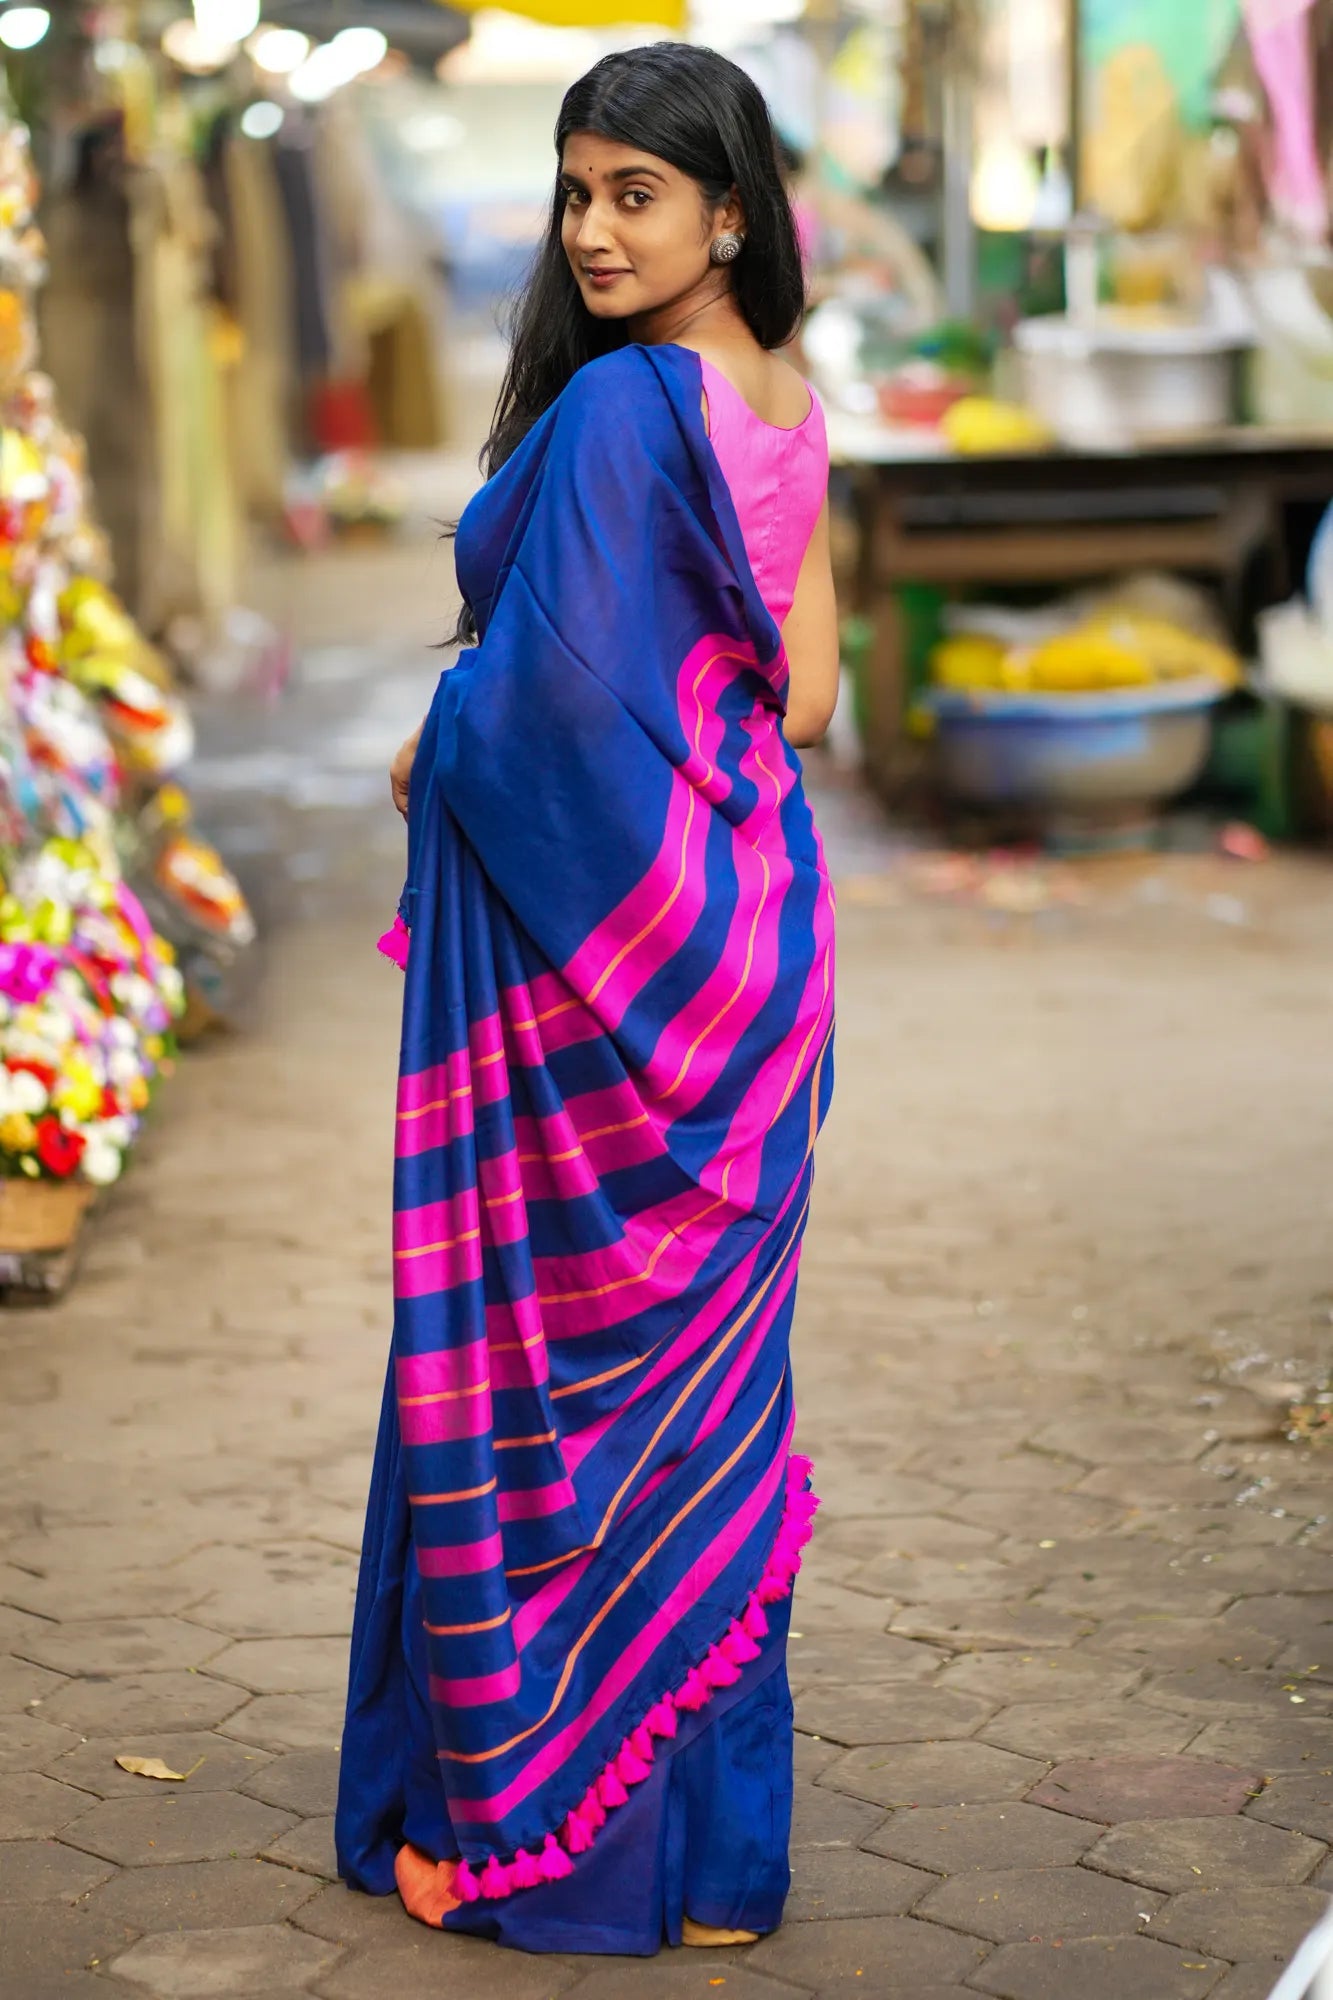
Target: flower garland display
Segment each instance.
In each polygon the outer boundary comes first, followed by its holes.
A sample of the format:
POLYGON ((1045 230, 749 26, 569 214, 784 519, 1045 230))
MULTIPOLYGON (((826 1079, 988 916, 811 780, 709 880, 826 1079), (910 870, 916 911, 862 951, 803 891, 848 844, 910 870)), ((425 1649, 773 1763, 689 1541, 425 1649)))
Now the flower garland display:
POLYGON ((194 750, 192 724, 165 657, 143 637, 110 585, 107 545, 92 513, 83 445, 60 422, 52 384, 37 371, 34 293, 44 277, 45 248, 35 221, 36 187, 25 128, 0 117, 0 1258, 26 1183, 102 1189, 119 1179, 157 1085, 171 1070, 188 997, 182 960, 205 949, 243 950, 255 934, 244 896, 218 855, 195 831, 178 776, 194 750))

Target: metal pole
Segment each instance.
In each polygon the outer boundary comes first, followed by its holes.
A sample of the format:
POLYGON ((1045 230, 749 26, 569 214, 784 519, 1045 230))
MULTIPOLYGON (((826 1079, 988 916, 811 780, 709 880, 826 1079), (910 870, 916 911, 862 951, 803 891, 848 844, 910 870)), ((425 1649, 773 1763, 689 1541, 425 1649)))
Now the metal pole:
POLYGON ((948 313, 952 319, 967 321, 974 317, 976 298, 976 239, 971 210, 971 187, 974 153, 972 64, 961 6, 951 7, 943 24, 942 129, 944 154, 943 167, 941 247, 942 275, 948 313))

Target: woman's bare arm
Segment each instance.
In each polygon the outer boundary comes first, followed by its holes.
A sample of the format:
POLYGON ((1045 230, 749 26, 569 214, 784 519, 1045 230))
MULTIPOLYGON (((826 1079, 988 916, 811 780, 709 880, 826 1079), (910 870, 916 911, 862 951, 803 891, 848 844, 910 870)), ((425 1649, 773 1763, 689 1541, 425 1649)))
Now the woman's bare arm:
POLYGON ((395 756, 390 767, 391 789, 394 805, 403 817, 407 818, 411 778, 417 750, 424 726, 424 721, 402 746, 395 756))
POLYGON ((790 681, 785 732, 788 741, 799 748, 821 740, 832 718, 837 699, 839 679, 839 635, 831 559, 829 509, 826 501, 804 557, 792 608, 782 629, 790 670, 790 681))

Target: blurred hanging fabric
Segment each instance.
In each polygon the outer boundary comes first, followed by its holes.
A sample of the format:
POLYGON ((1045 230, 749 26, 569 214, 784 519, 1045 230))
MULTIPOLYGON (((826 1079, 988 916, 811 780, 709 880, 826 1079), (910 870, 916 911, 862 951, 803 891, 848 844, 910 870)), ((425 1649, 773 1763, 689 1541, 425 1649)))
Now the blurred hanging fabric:
MULTIPOLYGON (((613 27, 625 24, 652 24, 683 33, 687 25, 687 0, 503 0, 506 10, 549 25, 574 28, 613 27)), ((475 13, 493 4, 495 0, 448 0, 449 5, 465 13, 475 13)))

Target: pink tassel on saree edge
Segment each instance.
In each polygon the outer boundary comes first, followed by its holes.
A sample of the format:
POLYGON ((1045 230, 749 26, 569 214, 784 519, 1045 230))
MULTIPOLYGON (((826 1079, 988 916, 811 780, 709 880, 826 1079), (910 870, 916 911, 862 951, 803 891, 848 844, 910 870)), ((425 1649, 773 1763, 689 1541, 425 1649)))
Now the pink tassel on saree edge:
POLYGON ((646 1781, 651 1774, 651 1764, 639 1757, 628 1740, 623 1744, 615 1764, 616 1774, 626 1787, 646 1781))
POLYGON ((493 1855, 487 1861, 479 1881, 479 1892, 483 1898, 491 1900, 501 1899, 510 1893, 512 1872, 493 1855))
POLYGON ((410 934, 400 915, 396 916, 392 927, 378 939, 377 950, 401 969, 406 971, 410 934))
POLYGON ((617 1774, 614 1765, 608 1765, 597 1779, 597 1790, 600 1803, 609 1810, 628 1802, 628 1792, 617 1774))
POLYGON ((654 1737, 669 1739, 678 1734, 678 1710, 701 1711, 719 1689, 738 1683, 742 1665, 760 1656, 759 1642, 770 1632, 763 1606, 788 1596, 802 1559, 801 1550, 812 1537, 811 1521, 820 1502, 806 1487, 813 1469, 810 1459, 795 1455, 788 1460, 785 1510, 767 1565, 741 1614, 690 1672, 681 1688, 657 1701, 564 1821, 559 1836, 548 1832, 539 1857, 522 1848, 508 1866, 492 1855, 478 1878, 465 1860, 459 1866, 453 1891, 466 1904, 483 1897, 495 1901, 517 1890, 564 1878, 575 1872, 572 1857, 589 1852, 610 1811, 629 1802, 628 1786, 647 1781, 655 1758, 654 1737))
POLYGON ((768 1620, 756 1595, 748 1604, 741 1620, 742 1627, 752 1640, 760 1641, 768 1635, 769 1629, 768 1620))
POLYGON ((510 1887, 515 1890, 536 1887, 545 1879, 538 1860, 528 1853, 526 1849, 520 1849, 516 1855, 510 1874, 510 1887))
POLYGON ((678 1720, 674 1703, 670 1696, 666 1696, 649 1711, 645 1725, 653 1736, 665 1739, 675 1738, 678 1731, 678 1720))
POLYGON ((563 1879, 573 1874, 573 1865, 568 1856, 559 1845, 554 1835, 547 1834, 539 1864, 542 1879, 548 1882, 563 1879))

